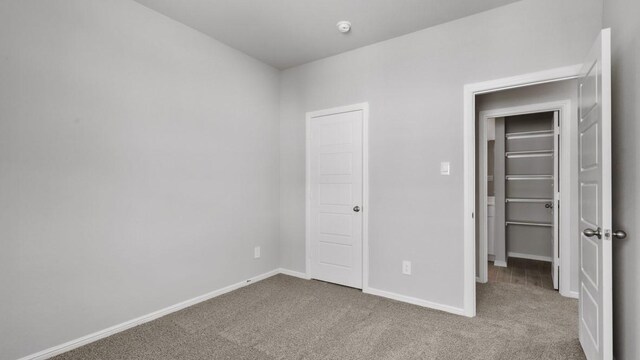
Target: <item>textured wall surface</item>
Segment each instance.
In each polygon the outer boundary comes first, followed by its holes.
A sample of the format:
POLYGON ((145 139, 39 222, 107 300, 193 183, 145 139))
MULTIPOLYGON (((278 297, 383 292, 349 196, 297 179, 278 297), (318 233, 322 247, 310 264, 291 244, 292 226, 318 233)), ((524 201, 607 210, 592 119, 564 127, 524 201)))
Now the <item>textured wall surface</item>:
POLYGON ((0 359, 14 359, 98 331, 279 267, 278 218, 279 185, 278 71, 132 1, 70 0, 11 0, 0 2, 0 289, 0 359), (262 245, 262 259, 253 260, 253 247, 262 245))

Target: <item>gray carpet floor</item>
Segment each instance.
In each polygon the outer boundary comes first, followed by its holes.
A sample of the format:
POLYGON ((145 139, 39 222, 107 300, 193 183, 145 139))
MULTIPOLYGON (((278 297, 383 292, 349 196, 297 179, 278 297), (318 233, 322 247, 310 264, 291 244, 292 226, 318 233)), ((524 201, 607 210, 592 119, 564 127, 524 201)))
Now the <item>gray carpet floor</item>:
POLYGON ((564 298, 552 290, 515 284, 497 283, 478 285, 478 316, 472 319, 364 294, 357 290, 317 281, 307 281, 283 275, 278 275, 60 355, 57 359, 348 359, 584 359, 577 333, 577 300, 564 298))

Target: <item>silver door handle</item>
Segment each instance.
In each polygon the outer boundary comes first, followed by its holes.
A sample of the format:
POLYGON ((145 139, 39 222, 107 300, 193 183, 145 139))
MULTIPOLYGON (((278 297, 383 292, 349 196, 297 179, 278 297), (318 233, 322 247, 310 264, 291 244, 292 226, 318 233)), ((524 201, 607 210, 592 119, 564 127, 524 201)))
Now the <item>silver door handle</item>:
POLYGON ((625 239, 627 237, 627 233, 625 231, 619 230, 617 231, 615 231, 612 233, 613 237, 617 238, 618 239, 625 239))
POLYGON ((589 229, 588 228, 583 231, 583 234, 588 237, 592 237, 595 236, 599 239, 601 239, 602 233, 601 228, 598 227, 597 230, 589 229))
POLYGON ((354 212, 359 212, 360 211, 360 207, 359 206, 355 206, 353 209, 354 212))

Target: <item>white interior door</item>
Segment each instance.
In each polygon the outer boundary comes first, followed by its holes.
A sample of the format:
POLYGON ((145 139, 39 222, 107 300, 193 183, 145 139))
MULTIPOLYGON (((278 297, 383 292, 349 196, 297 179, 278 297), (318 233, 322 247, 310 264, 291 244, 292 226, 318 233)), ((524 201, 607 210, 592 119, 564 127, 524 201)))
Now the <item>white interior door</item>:
POLYGON ((579 176, 580 242, 579 338, 588 360, 612 359, 612 243, 611 226, 612 222, 611 199, 611 96, 610 29, 604 29, 600 34, 584 63, 579 82, 579 176))
POLYGON ((362 288, 362 256, 363 222, 362 211, 368 211, 363 206, 363 110, 358 110, 309 117, 310 136, 309 153, 309 232, 311 252, 310 257, 310 274, 312 278, 357 288, 362 288))
POLYGON ((559 226, 559 212, 560 193, 559 182, 560 168, 559 157, 560 135, 559 112, 555 110, 553 123, 554 133, 553 162, 554 160, 553 192, 552 221, 553 225, 552 232, 553 247, 552 256, 552 271, 553 285, 556 290, 559 288, 559 226))

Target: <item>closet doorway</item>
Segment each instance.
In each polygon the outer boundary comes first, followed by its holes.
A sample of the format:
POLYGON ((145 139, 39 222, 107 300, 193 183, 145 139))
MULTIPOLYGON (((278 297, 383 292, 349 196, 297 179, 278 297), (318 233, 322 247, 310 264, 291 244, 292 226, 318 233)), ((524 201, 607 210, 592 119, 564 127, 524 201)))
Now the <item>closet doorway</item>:
POLYGON ((486 283, 502 267, 513 281, 559 290, 566 296, 571 296, 569 279, 570 275, 571 254, 568 236, 562 236, 561 228, 569 229, 569 206, 562 213, 562 191, 570 188, 570 130, 567 125, 571 112, 571 100, 483 111, 478 115, 478 257, 477 282, 486 283), (566 264, 566 268, 561 267, 561 258, 566 264))

